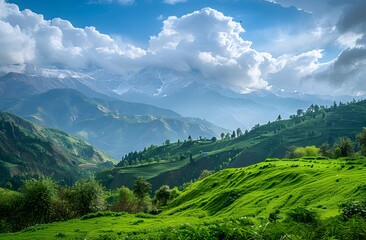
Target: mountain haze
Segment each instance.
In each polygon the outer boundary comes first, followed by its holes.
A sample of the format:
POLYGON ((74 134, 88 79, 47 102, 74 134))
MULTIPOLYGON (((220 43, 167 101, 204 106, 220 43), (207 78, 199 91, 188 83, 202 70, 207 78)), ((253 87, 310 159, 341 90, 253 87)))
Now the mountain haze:
POLYGON ((69 89, 54 89, 47 92, 37 95, 30 96, 16 100, 5 101, 1 104, 3 109, 22 116, 27 119, 43 126, 59 128, 82 138, 88 141, 112 156, 119 158, 124 154, 133 150, 139 150, 152 144, 160 144, 168 139, 172 141, 186 138, 190 135, 195 138, 201 136, 210 138, 217 135, 226 130, 218 127, 206 121, 195 118, 185 118, 170 110, 163 109, 144 104, 131 103, 117 100, 107 100, 90 98, 75 90, 69 89))

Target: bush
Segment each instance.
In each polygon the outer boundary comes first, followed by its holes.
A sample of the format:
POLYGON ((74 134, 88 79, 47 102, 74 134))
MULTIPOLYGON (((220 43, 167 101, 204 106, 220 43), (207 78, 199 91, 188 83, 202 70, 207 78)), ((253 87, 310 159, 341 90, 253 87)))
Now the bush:
POLYGON ((366 219, 366 201, 362 201, 362 202, 355 201, 355 202, 350 201, 346 203, 340 205, 341 209, 341 215, 345 221, 352 218, 358 216, 362 218, 366 219))
POLYGON ((295 222, 301 223, 312 224, 316 224, 318 220, 318 217, 316 212, 305 208, 306 207, 297 207, 293 209, 287 214, 289 219, 295 222))

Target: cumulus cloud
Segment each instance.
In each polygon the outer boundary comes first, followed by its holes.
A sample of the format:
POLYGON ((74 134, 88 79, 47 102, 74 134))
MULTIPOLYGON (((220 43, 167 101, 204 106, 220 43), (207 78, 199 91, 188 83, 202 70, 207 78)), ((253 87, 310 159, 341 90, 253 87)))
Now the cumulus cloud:
MULTIPOLYGON (((322 94, 360 94, 366 87, 363 77, 366 73, 365 24, 364 16, 358 9, 366 9, 361 1, 358 6, 347 5, 340 0, 334 0, 335 8, 343 6, 343 10, 334 22, 334 36, 330 37, 344 50, 334 59, 325 63, 321 62, 325 51, 315 47, 315 42, 330 34, 321 27, 313 28, 312 35, 314 45, 310 45, 310 49, 302 48, 297 52, 290 50, 288 54, 284 54, 274 57, 269 53, 258 51, 252 47, 252 42, 243 39, 242 35, 245 31, 241 24, 220 12, 211 8, 206 8, 179 17, 171 16, 164 21, 161 32, 150 38, 148 49, 143 49, 114 37, 101 33, 93 27, 76 28, 68 21, 59 18, 47 20, 41 15, 28 10, 20 11, 16 5, 0 0, 0 57, 0 64, 16 64, 20 66, 31 64, 46 68, 55 67, 74 70, 86 69, 90 66, 100 68, 118 74, 135 73, 147 66, 173 70, 182 77, 178 81, 198 81, 207 85, 215 85, 241 92, 248 92, 259 89, 284 89, 290 91, 301 91, 322 94), (340 90, 341 86, 348 91, 340 90)), ((311 12, 316 1, 306 1, 306 5, 297 6, 311 12)), ((300 3, 305 5, 304 1, 278 0, 280 4, 300 3)), ((300 38, 292 38, 295 43, 309 34, 303 33, 300 38)), ((330 1, 324 1, 325 6, 329 7, 330 1)), ((291 45, 287 40, 283 43, 291 45)))
POLYGON ((28 63, 38 65, 43 67, 56 66, 73 69, 85 68, 91 65, 113 69, 121 69, 118 65, 123 64, 130 66, 132 61, 145 55, 146 51, 127 43, 123 43, 115 40, 109 36, 98 32, 94 27, 76 28, 68 21, 57 18, 52 20, 45 20, 42 15, 34 13, 29 10, 20 11, 16 5, 7 3, 2 0, 0 3, 0 33, 2 37, 0 39, 0 45, 2 50, 0 54, 2 63, 13 64, 21 64, 28 63))
POLYGON ((204 81, 209 84, 223 85, 241 92, 249 91, 255 89, 269 88, 268 84, 263 78, 262 72, 265 72, 264 68, 271 64, 273 60, 270 54, 262 53, 258 52, 251 48, 252 43, 243 39, 240 35, 244 30, 241 25, 232 19, 213 9, 209 8, 205 8, 183 16, 179 18, 172 16, 163 22, 163 29, 158 35, 150 37, 150 46, 149 50, 159 59, 163 60, 170 59, 163 65, 170 64, 169 67, 180 71, 194 71, 199 73, 200 81, 204 81), (173 55, 177 60, 172 60, 173 55))

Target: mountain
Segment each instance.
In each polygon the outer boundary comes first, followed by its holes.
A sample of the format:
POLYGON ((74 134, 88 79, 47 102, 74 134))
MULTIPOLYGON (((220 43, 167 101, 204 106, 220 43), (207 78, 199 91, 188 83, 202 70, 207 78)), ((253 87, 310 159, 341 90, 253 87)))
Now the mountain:
POLYGON ((87 86, 80 82, 77 78, 69 77, 49 77, 34 75, 30 75, 19 73, 15 73, 11 72, 1 77, 0 78, 0 99, 4 100, 9 99, 16 99, 36 94, 43 93, 49 90, 54 89, 67 88, 72 89, 76 89, 86 95, 90 97, 96 97, 106 99, 111 99, 107 95, 97 92, 91 89, 87 86))
POLYGON ((83 177, 89 175, 88 171, 82 169, 79 164, 101 164, 114 160, 89 144, 73 137, 62 131, 53 129, 46 129, 25 120, 24 119, 6 112, 0 112, 0 182, 3 183, 8 181, 19 184, 18 180, 32 177, 36 175, 52 177, 57 180, 61 180, 65 183, 70 184, 83 177))
POLYGON ((294 93, 277 92, 266 90, 243 94, 218 86, 202 82, 196 76, 194 72, 183 74, 170 69, 163 69, 150 67, 146 67, 135 73, 126 76, 112 77, 108 73, 96 72, 99 74, 90 74, 92 80, 86 80, 80 79, 83 83, 94 89, 103 89, 105 94, 115 93, 119 94, 120 99, 129 101, 152 104, 161 107, 171 109, 185 116, 198 117, 209 121, 219 126, 229 129, 235 129, 239 127, 245 129, 249 129, 258 123, 263 124, 276 119, 280 115, 287 117, 298 109, 307 109, 311 104, 326 105, 331 105, 333 102, 330 97, 324 97, 294 93), (111 83, 111 78, 116 80, 111 83))
MULTIPOLYGON (((58 69, 43 69, 29 67, 22 73, 10 73, 0 78, 0 98, 17 98, 32 94, 39 94, 51 89, 60 88, 70 88, 75 89, 89 97, 105 99, 109 97, 131 102, 150 104, 163 108, 170 109, 184 116, 195 117, 208 120, 216 125, 229 129, 235 129, 239 127, 243 129, 248 129, 257 124, 263 124, 276 119, 279 115, 287 117, 298 109, 307 109, 311 104, 326 105, 330 106, 333 102, 332 97, 325 97, 295 93, 288 93, 281 91, 265 90, 242 94, 229 89, 203 82, 192 72, 183 74, 174 70, 149 67, 145 67, 139 71, 122 75, 114 74, 98 69, 87 69, 76 72, 58 69)), ((342 101, 351 99, 344 97, 342 101)))
POLYGON ((348 137, 355 140, 355 135, 361 132, 366 125, 366 100, 334 107, 310 110, 301 116, 294 116, 290 119, 277 121, 253 127, 252 130, 237 137, 214 141, 208 140, 199 140, 176 143, 147 149, 134 154, 126 155, 124 161, 120 162, 116 168, 99 173, 98 177, 107 187, 116 188, 122 186, 131 186, 136 176, 142 176, 149 180, 154 186, 160 186, 166 184, 170 186, 180 186, 185 183, 198 178, 203 170, 219 171, 221 169, 229 167, 242 167, 261 162, 270 157, 284 157, 291 146, 308 146, 315 145, 320 147, 325 141, 332 145, 342 137, 348 137), (191 152, 192 160, 188 159, 191 152), (147 161, 152 158, 156 161, 147 161))
POLYGON ((172 141, 180 139, 186 138, 190 135, 195 138, 202 136, 210 138, 217 135, 226 130, 218 127, 206 121, 195 118, 185 118, 170 110, 163 109, 145 104, 132 103, 116 100, 111 100, 90 98, 73 89, 54 89, 41 94, 28 96, 20 99, 14 100, 3 101, 0 106, 4 110, 20 115, 27 119, 43 126, 58 128, 80 137, 86 140, 109 154, 118 158, 122 155, 130 151, 140 150, 153 144, 160 144, 164 142, 168 139, 172 141))

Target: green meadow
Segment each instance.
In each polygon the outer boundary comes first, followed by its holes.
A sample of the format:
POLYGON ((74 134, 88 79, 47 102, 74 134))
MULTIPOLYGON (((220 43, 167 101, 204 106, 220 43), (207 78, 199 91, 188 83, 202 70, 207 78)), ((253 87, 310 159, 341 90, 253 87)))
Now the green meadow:
POLYGON ((366 158, 347 158, 335 160, 321 157, 319 158, 283 159, 268 159, 264 162, 246 167, 234 169, 226 169, 205 178, 190 185, 158 215, 153 215, 142 213, 133 215, 122 212, 100 212, 90 214, 78 219, 48 224, 32 226, 20 232, 14 233, 1 234, 0 239, 111 239, 287 239, 361 239, 366 233, 365 219, 357 218, 345 221, 340 216, 341 204, 351 201, 363 201, 366 196, 366 158), (292 215, 293 222, 289 220, 294 209, 301 212, 295 216, 307 216, 298 220, 292 215))

